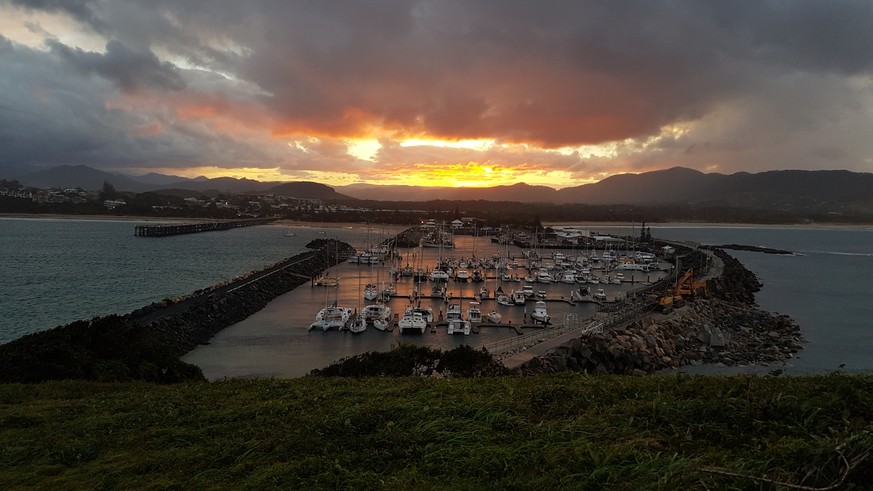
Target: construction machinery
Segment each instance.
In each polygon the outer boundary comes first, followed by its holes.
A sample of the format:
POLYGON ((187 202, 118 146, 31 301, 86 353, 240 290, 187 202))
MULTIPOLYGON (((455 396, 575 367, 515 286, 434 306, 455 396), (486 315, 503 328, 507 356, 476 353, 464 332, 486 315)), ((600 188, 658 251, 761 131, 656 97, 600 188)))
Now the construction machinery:
POLYGON ((686 299, 693 299, 699 297, 709 298, 709 288, 706 280, 695 280, 693 276, 693 269, 688 269, 682 276, 678 278, 673 286, 669 289, 665 295, 659 298, 659 307, 663 313, 668 313, 675 307, 681 307, 684 303, 686 299))

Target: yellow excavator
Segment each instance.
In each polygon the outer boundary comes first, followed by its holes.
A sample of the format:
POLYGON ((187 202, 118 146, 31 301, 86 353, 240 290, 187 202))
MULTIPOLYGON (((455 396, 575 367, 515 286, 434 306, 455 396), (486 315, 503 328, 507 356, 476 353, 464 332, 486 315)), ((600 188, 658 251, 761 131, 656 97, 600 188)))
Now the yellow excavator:
POLYGON ((663 296, 659 300, 659 307, 662 312, 667 313, 671 311, 675 306, 677 308, 683 305, 686 298, 691 299, 698 297, 709 297, 709 289, 706 281, 702 280, 694 280, 693 275, 693 269, 688 269, 682 276, 678 278, 674 286, 663 296))

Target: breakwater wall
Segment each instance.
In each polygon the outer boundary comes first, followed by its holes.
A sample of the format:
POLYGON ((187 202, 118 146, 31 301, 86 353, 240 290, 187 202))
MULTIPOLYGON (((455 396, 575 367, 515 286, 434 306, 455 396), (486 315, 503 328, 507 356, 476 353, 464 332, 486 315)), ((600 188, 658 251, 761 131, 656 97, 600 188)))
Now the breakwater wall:
POLYGON ((206 342, 221 330, 248 317, 261 309, 276 297, 310 281, 328 268, 345 260, 356 251, 349 244, 329 239, 318 239, 307 246, 316 249, 279 262, 262 270, 250 273, 238 279, 196 292, 190 296, 173 300, 164 300, 130 313, 127 317, 156 334, 157 338, 172 348, 179 356, 206 342))
POLYGON ((612 329, 586 334, 562 345, 546 355, 532 359, 519 367, 517 373, 527 375, 571 370, 591 373, 644 374, 667 368, 708 363, 720 363, 724 365, 758 365, 784 362, 801 349, 805 341, 797 324, 787 316, 771 314, 754 306, 754 295, 762 283, 738 261, 718 248, 712 252, 722 261, 722 275, 710 280, 711 298, 694 300, 666 315, 654 312, 631 322, 610 324, 610 316, 620 316, 621 312, 602 314, 601 322, 614 325, 612 329))
POLYGON ((135 236, 142 237, 161 237, 204 232, 228 230, 238 228, 265 224, 275 221, 275 218, 263 218, 259 219, 233 220, 182 224, 140 225, 135 225, 135 236))

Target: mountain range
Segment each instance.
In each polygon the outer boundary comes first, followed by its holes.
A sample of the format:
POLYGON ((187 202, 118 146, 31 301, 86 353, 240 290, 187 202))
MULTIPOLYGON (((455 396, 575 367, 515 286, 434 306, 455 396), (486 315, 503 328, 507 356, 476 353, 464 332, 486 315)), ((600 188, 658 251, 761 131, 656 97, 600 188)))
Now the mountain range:
POLYGON ((101 190, 104 182, 110 182, 117 190, 139 192, 171 190, 177 195, 186 193, 275 194, 304 198, 329 200, 416 201, 446 200, 451 201, 473 201, 477 200, 531 203, 662 206, 667 205, 688 205, 736 208, 759 208, 774 211, 810 211, 853 214, 873 212, 873 174, 844 171, 812 171, 790 170, 730 174, 706 173, 680 167, 637 174, 614 175, 596 183, 559 189, 521 184, 483 188, 448 188, 360 184, 333 187, 313 182, 264 182, 247 179, 201 177, 190 179, 151 173, 144 176, 131 176, 105 172, 86 166, 58 166, 58 167, 11 176, 9 170, 0 166, 0 178, 15 179, 24 185, 42 188, 57 188, 80 187, 87 190, 101 190))

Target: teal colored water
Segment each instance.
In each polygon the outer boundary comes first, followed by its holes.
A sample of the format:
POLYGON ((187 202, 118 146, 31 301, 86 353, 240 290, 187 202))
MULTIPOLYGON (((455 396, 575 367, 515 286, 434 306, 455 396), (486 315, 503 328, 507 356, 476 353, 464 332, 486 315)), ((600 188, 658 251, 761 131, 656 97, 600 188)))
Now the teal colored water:
MULTIPOLYGON (((101 315, 128 312, 165 298, 186 294, 305 251, 305 244, 325 231, 317 227, 295 228, 296 237, 286 237, 282 226, 256 226, 225 231, 156 238, 134 237, 134 226, 144 221, 0 218, 0 263, 4 267, 0 279, 0 344, 25 334, 101 315)), ((330 229, 332 236, 349 237, 360 235, 358 230, 330 229)))

